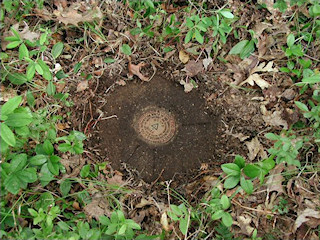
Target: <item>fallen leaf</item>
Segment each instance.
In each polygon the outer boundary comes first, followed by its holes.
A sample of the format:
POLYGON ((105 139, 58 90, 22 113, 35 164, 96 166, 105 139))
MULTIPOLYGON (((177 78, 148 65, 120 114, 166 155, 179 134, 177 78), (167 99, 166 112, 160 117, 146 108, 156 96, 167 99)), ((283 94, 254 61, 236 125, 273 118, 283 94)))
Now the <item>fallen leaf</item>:
POLYGON ((314 209, 308 208, 302 212, 298 213, 298 216, 295 222, 294 229, 294 233, 303 223, 307 223, 308 225, 309 226, 314 228, 318 226, 319 225, 320 215, 320 211, 315 211, 314 209), (315 222, 316 222, 316 224, 312 224, 315 222))
POLYGON ((251 221, 252 223, 252 218, 249 216, 237 216, 237 221, 239 224, 240 229, 241 227, 241 232, 246 235, 248 236, 252 236, 251 235, 254 230, 254 228, 250 226, 251 221))
POLYGON ((97 220, 99 220, 100 216, 104 216, 105 214, 105 210, 99 206, 99 200, 97 199, 95 199, 90 203, 84 207, 84 210, 87 216, 92 217, 93 217, 97 220))
POLYGON ((203 59, 203 65, 205 70, 207 70, 208 66, 213 62, 213 60, 210 56, 207 58, 203 59))
POLYGON ((78 83, 76 92, 81 92, 88 88, 88 81, 86 80, 84 80, 78 83))
POLYGON ((273 67, 273 61, 271 61, 266 64, 266 62, 263 62, 257 66, 252 69, 250 73, 253 74, 251 73, 262 72, 278 72, 278 69, 275 67, 273 67))
POLYGON ((81 22, 91 22, 96 19, 102 19, 103 15, 99 8, 97 7, 94 8, 89 10, 88 12, 84 14, 80 14, 77 9, 79 8, 79 4, 75 3, 70 6, 71 7, 65 8, 59 8, 53 12, 55 16, 56 16, 58 20, 66 25, 70 24, 73 25, 77 26, 81 22))
POLYGON ((269 172, 269 176, 267 181, 266 183, 268 195, 271 192, 275 191, 276 192, 279 194, 281 193, 285 193, 284 187, 281 183, 285 180, 283 176, 282 177, 282 172, 284 169, 284 164, 282 163, 277 165, 276 166, 276 167, 269 172))
POLYGON ((144 198, 141 198, 140 203, 139 203, 134 207, 138 208, 142 208, 148 205, 152 205, 154 203, 150 201, 149 201, 144 198))
POLYGON ((255 73, 251 75, 244 81, 238 86, 240 86, 245 85, 243 84, 248 83, 252 86, 254 86, 255 83, 262 89, 268 88, 270 85, 270 84, 259 76, 260 75, 255 73))
POLYGON ((125 182, 122 179, 122 174, 120 172, 116 171, 116 175, 115 173, 111 178, 107 178, 107 180, 108 184, 115 185, 124 185, 125 182))
MULTIPOLYGON (((23 39, 28 40, 32 42, 39 38, 40 34, 35 32, 30 31, 29 28, 28 24, 25 21, 24 24, 25 25, 23 30, 19 32, 20 37, 23 39)), ((13 28, 18 31, 19 25, 19 23, 18 23, 14 25, 13 24, 13 28)))
POLYGON ((193 77, 195 76, 203 70, 203 63, 200 61, 196 62, 195 60, 192 60, 190 61, 186 64, 184 69, 187 73, 188 76, 193 77))
POLYGON ((78 202, 74 201, 72 205, 74 209, 75 208, 77 210, 81 210, 80 204, 78 202))
POLYGON ((146 77, 140 72, 141 68, 145 66, 146 64, 143 62, 142 62, 137 65, 131 63, 131 62, 130 60, 128 65, 129 73, 129 77, 133 77, 133 75, 135 75, 139 77, 142 81, 147 81, 151 80, 147 77, 146 77))
POLYGON ((2 85, 0 87, 1 90, 0 101, 6 102, 10 99, 16 96, 17 96, 17 91, 15 89, 11 88, 7 88, 2 85))
POLYGON ((166 212, 163 212, 161 216, 160 222, 162 226, 165 231, 170 231, 171 229, 168 223, 168 220, 166 212))
POLYGON ((179 52, 179 58, 182 63, 186 64, 189 60, 189 58, 190 58, 188 54, 182 50, 180 51, 179 52))
POLYGON ((259 141, 257 136, 250 141, 245 142, 249 151, 248 157, 251 161, 255 159, 258 153, 260 153, 261 160, 267 158, 267 155, 265 151, 264 152, 264 148, 260 142, 259 141))
POLYGON ((281 126, 285 129, 288 129, 288 123, 283 119, 282 118, 282 112, 277 110, 272 113, 269 111, 267 111, 265 105, 261 105, 260 108, 261 111, 263 115, 262 117, 266 124, 273 126, 281 126))
POLYGON ((294 99, 296 95, 296 92, 292 89, 287 89, 282 93, 281 97, 282 96, 285 100, 290 101, 294 99))
POLYGON ((181 79, 180 84, 184 86, 184 92, 189 93, 187 92, 191 92, 194 87, 192 83, 189 81, 188 83, 183 80, 182 81, 181 79))

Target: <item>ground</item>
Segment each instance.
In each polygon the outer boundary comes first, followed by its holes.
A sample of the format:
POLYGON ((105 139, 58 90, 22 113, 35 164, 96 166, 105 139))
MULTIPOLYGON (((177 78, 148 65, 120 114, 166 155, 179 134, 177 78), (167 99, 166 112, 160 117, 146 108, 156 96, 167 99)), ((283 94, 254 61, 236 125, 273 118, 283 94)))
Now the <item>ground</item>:
POLYGON ((2 163, 1 205, 5 208, 1 213, 1 237, 5 239, 305 239, 319 239, 320 209, 319 159, 320 113, 319 103, 320 5, 315 1, 243 1, 239 0, 219 1, 93 1, 89 2, 57 0, 33 3, 26 1, 4 1, 1 20, 2 104, 1 132, 2 163))

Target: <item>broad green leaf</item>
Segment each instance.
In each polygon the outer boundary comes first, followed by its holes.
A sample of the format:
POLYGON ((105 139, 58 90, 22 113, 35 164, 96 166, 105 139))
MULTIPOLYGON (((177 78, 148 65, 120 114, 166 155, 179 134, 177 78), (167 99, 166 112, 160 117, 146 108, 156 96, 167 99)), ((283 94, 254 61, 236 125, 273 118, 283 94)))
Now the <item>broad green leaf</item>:
MULTIPOLYGON (((70 228, 68 224, 64 222, 61 221, 56 224, 60 227, 59 228, 65 231, 68 231, 70 228)), ((101 215, 100 219, 102 217, 101 215)))
POLYGON ((288 35, 287 40, 287 45, 290 47, 294 45, 295 39, 295 37, 292 33, 288 35))
POLYGON ((253 178, 257 177, 260 173, 260 171, 261 171, 259 167, 252 164, 248 164, 244 167, 243 171, 245 175, 251 178, 253 178))
POLYGON ((235 18, 234 17, 234 15, 229 11, 223 10, 219 12, 221 13, 220 14, 226 18, 231 19, 235 18))
POLYGON ((0 137, 0 154, 1 152, 4 156, 5 154, 8 150, 9 146, 3 139, 4 138, 0 137))
POLYGON ((65 45, 61 42, 56 43, 52 48, 52 51, 51 52, 54 59, 55 59, 62 53, 64 46, 65 45))
POLYGON ((226 195, 222 195, 221 200, 220 198, 220 202, 221 204, 223 209, 225 210, 229 208, 231 204, 230 205, 230 201, 229 199, 226 195))
POLYGON ((43 75, 44 72, 41 66, 39 65, 41 64, 36 63, 35 66, 35 70, 41 75, 43 75))
POLYGON ((243 169, 242 168, 245 166, 245 161, 243 157, 239 155, 236 155, 235 159, 234 163, 235 161, 235 164, 239 166, 239 168, 243 169))
POLYGON ((46 186, 48 183, 54 179, 54 175, 52 174, 48 168, 48 164, 46 163, 44 164, 43 164, 40 171, 39 178, 40 181, 42 186, 46 186))
POLYGON ((36 166, 42 165, 47 162, 48 158, 47 160, 47 156, 39 154, 39 155, 34 156, 29 159, 29 163, 36 166))
POLYGON ((36 212, 34 209, 28 208, 28 212, 29 212, 31 216, 36 217, 38 216, 37 210, 36 212))
POLYGON ((28 127, 27 126, 24 126, 20 127, 16 127, 15 129, 15 133, 18 135, 26 137, 30 134, 30 131, 28 127))
POLYGON ((187 216, 180 218, 179 224, 179 228, 182 234, 185 235, 187 234, 188 228, 188 224, 189 226, 188 221, 188 216, 187 216))
POLYGON ((240 174, 240 169, 238 165, 233 163, 229 163, 221 165, 222 170, 229 176, 239 176, 240 174))
POLYGON ((53 156, 51 156, 48 160, 48 168, 53 175, 59 175, 59 163, 55 161, 55 159, 51 157, 55 157, 53 156))
POLYGON ((253 40, 249 41, 247 45, 246 44, 240 54, 240 58, 243 59, 244 59, 248 57, 254 52, 255 48, 254 41, 253 40))
POLYGON ((19 73, 12 73, 14 74, 9 73, 8 76, 9 81, 14 84, 19 85, 23 84, 28 81, 28 80, 26 76, 26 75, 19 73))
POLYGON ((83 166, 80 172, 80 176, 84 178, 88 176, 90 172, 90 165, 88 164, 84 166, 83 166))
POLYGON ((170 207, 173 213, 174 213, 179 216, 182 215, 182 211, 181 210, 178 206, 174 205, 170 205, 170 207))
POLYGON ((48 86, 47 84, 47 89, 46 90, 48 95, 50 96, 54 95, 56 91, 56 87, 52 81, 49 81, 48 86))
POLYGON ((277 135, 273 133, 269 133, 265 134, 265 136, 267 139, 274 140, 274 141, 279 140, 280 136, 277 135))
POLYGON ((59 144, 58 149, 58 150, 62 152, 66 152, 72 149, 72 145, 68 143, 61 143, 63 144, 59 144))
POLYGON ((77 73, 80 69, 82 65, 82 62, 78 62, 80 63, 76 63, 74 67, 74 73, 77 73))
POLYGON ((192 28, 194 25, 193 21, 189 18, 187 18, 186 21, 186 25, 188 28, 192 28))
POLYGON ((8 176, 3 183, 4 187, 11 193, 15 195, 16 194, 19 192, 20 188, 20 182, 16 175, 12 174, 8 176))
POLYGON ((47 38, 47 33, 43 33, 42 35, 41 33, 40 39, 40 43, 39 41, 40 45, 43 45, 45 42, 47 38))
POLYGON ((105 57, 104 62, 108 64, 113 63, 116 61, 112 58, 106 58, 105 57))
POLYGON ((231 215, 229 213, 223 212, 222 217, 222 223, 227 227, 231 227, 232 223, 233 225, 233 220, 231 215))
POLYGON ((22 97, 20 96, 16 96, 10 99, 2 106, 1 111, 1 116, 10 114, 11 113, 19 106, 22 100, 22 97))
POLYGON ((27 155, 25 154, 19 154, 15 156, 14 156, 12 160, 10 162, 10 168, 9 170, 11 173, 19 171, 23 169, 27 164, 27 155))
POLYGON ((130 46, 127 44, 123 44, 121 47, 121 51, 126 55, 131 55, 132 53, 130 46))
POLYGON ((69 192, 71 188, 71 184, 70 180, 66 179, 60 183, 60 190, 63 196, 66 196, 69 192))
POLYGON ((125 224, 121 226, 118 232, 119 235, 124 235, 127 229, 127 225, 125 224))
POLYGON ((22 181, 28 183, 32 183, 36 181, 37 179, 37 173, 35 168, 29 168, 19 171, 19 174, 17 174, 18 178, 22 181))
POLYGON ((47 80, 49 81, 52 80, 52 75, 48 66, 43 60, 39 59, 38 62, 38 63, 41 67, 43 71, 43 77, 47 80))
POLYGON ((28 105, 32 107, 33 107, 35 103, 35 99, 31 91, 29 89, 26 95, 27 99, 27 101, 28 105))
POLYGON ((303 50, 301 45, 292 45, 294 46, 290 47, 290 50, 292 54, 296 56, 300 56, 300 57, 304 55, 303 50))
POLYGON ((32 116, 29 115, 31 114, 25 113, 11 113, 10 115, 9 113, 7 120, 6 118, 5 122, 8 126, 15 127, 20 127, 29 125, 33 120, 32 116))
POLYGON ((26 57, 29 57, 29 53, 28 49, 24 43, 22 43, 19 48, 19 59, 22 60, 26 57))
POLYGON ((242 188, 246 193, 251 194, 252 194, 253 190, 253 184, 251 180, 246 180, 242 175, 240 179, 240 184, 242 188))
POLYGON ((189 43, 193 36, 193 30, 192 30, 188 31, 188 33, 186 35, 185 40, 185 44, 189 43))
POLYGON ((309 112, 309 110, 307 106, 303 103, 298 101, 295 101, 296 106, 303 111, 308 112, 309 112))
POLYGON ((212 220, 217 220, 221 218, 224 212, 223 210, 219 210, 217 211, 211 216, 212 218, 212 220))
POLYGON ((204 40, 204 37, 203 37, 198 29, 195 29, 195 37, 197 41, 201 44, 203 44, 204 40))
POLYGON ((316 74, 316 75, 309 77, 304 78, 303 77, 302 82, 305 83, 311 84, 320 83, 320 74, 316 74))
POLYGON ((275 161, 273 159, 274 157, 272 156, 262 162, 262 168, 267 169, 265 170, 269 171, 275 167, 275 161))
POLYGON ((18 40, 20 41, 14 41, 9 43, 6 47, 8 49, 12 49, 18 47, 16 46, 20 46, 18 45, 23 41, 18 40))
POLYGON ((27 68, 26 75, 27 80, 30 81, 32 80, 35 74, 35 70, 36 72, 35 68, 36 64, 32 63, 30 63, 27 68))
POLYGON ((248 40, 244 40, 242 41, 241 41, 238 43, 230 50, 229 55, 235 55, 239 54, 243 51, 244 47, 250 42, 248 40))
POLYGON ((1 137, 4 142, 13 147, 16 145, 16 140, 14 135, 12 131, 5 123, 1 123, 1 137))
POLYGON ((43 144, 43 149, 47 155, 52 155, 54 151, 53 145, 52 144, 49 140, 45 140, 43 144))
POLYGON ((235 188, 234 187, 238 184, 240 180, 239 176, 231 176, 227 178, 224 183, 224 188, 229 189, 235 188))

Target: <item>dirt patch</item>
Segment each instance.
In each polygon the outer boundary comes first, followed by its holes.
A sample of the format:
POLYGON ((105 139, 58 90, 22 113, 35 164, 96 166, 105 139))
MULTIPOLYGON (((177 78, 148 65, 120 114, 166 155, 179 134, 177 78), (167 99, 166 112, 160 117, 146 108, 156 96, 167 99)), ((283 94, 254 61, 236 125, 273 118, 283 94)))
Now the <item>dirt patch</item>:
POLYGON ((168 179, 179 173, 186 173, 191 169, 198 169, 203 162, 221 161, 216 156, 216 151, 222 129, 219 115, 206 107, 205 102, 198 90, 185 94, 181 86, 159 74, 149 82, 129 82, 126 86, 118 87, 106 99, 107 103, 102 110, 106 116, 117 116, 103 121, 98 124, 100 141, 102 153, 107 156, 115 168, 120 168, 122 162, 137 169, 143 179, 147 181, 152 181, 158 178, 163 179, 168 179))

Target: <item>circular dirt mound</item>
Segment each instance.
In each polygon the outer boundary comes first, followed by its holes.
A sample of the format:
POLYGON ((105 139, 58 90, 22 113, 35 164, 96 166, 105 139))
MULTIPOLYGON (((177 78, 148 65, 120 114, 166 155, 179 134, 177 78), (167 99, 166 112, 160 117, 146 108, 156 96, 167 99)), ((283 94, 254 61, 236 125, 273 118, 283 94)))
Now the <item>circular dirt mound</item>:
POLYGON ((219 145, 218 141, 219 135, 219 117, 214 114, 206 108, 204 100, 196 89, 188 94, 183 92, 183 87, 161 76, 156 76, 149 82, 130 82, 125 86, 119 86, 107 98, 103 111, 106 117, 114 115, 118 117, 108 118, 99 122, 99 144, 102 148, 102 153, 112 164, 116 168, 120 169, 123 162, 129 167, 136 169, 144 179, 149 182, 157 179, 160 174, 162 180, 171 178, 176 174, 186 173, 192 169, 199 169, 202 162, 220 161, 220 157, 215 157, 216 149, 219 145))
POLYGON ((177 128, 175 119, 173 115, 168 111, 164 109, 152 106, 145 108, 139 113, 138 113, 133 122, 135 130, 142 140, 147 143, 152 144, 157 146, 166 144, 170 142, 174 137, 176 133, 177 128))

